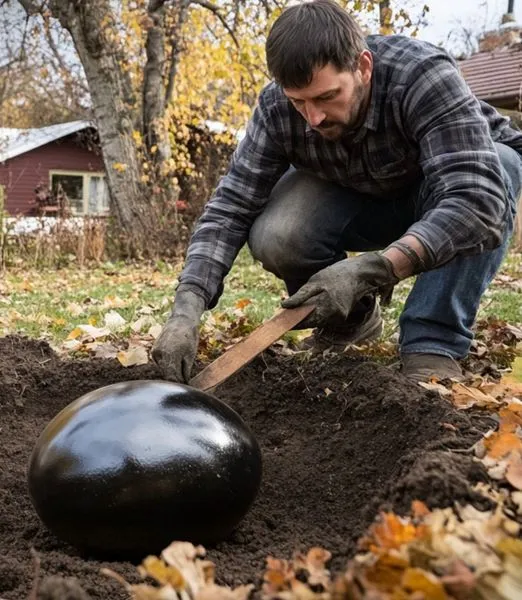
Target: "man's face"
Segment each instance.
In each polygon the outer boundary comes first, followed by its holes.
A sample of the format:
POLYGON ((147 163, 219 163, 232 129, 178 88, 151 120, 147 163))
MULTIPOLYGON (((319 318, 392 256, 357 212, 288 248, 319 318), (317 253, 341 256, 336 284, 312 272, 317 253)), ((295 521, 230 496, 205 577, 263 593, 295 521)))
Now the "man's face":
POLYGON ((354 71, 339 71, 330 63, 324 67, 315 71, 311 83, 303 88, 283 88, 284 93, 311 127, 327 139, 336 140, 359 127, 364 119, 371 90, 371 77, 373 65, 372 56, 370 52, 366 50, 361 53, 358 68, 354 71))

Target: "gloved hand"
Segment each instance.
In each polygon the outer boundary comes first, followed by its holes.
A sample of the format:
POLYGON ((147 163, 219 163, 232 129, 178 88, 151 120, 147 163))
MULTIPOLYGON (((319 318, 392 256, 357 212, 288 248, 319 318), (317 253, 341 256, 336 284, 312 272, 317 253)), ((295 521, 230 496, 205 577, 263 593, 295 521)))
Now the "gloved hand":
POLYGON ((172 381, 188 383, 192 366, 196 355, 199 337, 199 323, 205 308, 205 302, 203 298, 192 291, 180 286, 176 294, 173 310, 155 343, 152 350, 152 357, 160 369, 164 378, 172 381))
POLYGON ((303 304, 313 304, 317 307, 310 315, 299 324, 299 328, 308 328, 341 325, 347 318, 356 303, 365 295, 377 292, 382 288, 389 288, 400 281, 393 272, 392 264, 389 259, 376 252, 368 252, 361 255, 343 260, 321 270, 314 275, 294 294, 282 303, 283 308, 294 308, 303 304))

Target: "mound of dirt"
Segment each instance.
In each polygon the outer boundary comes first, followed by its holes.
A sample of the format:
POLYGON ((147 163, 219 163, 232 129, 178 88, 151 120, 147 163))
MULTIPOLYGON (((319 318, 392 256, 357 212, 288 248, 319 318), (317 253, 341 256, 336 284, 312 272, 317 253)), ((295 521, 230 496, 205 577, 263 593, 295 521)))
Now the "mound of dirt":
MULTIPOLYGON (((259 583, 267 554, 289 559, 293 553, 319 544, 333 553, 332 570, 342 569, 355 550, 355 543, 383 505, 401 511, 408 510, 412 499, 424 500, 430 507, 448 506, 456 500, 478 502, 471 488, 474 482, 487 479, 484 471, 465 454, 455 454, 450 449, 468 448, 481 435, 466 415, 456 412, 449 403, 413 385, 389 369, 369 362, 355 362, 342 355, 312 357, 299 354, 284 357, 268 351, 217 390, 215 395, 232 406, 252 428, 263 451, 264 471, 262 488, 254 506, 232 537, 207 550, 209 559, 216 563, 219 580, 226 584, 259 583)), ((103 565, 123 574, 131 582, 137 581, 135 567, 129 563, 108 563, 82 557, 76 550, 57 539, 39 522, 27 493, 26 468, 36 437, 60 409, 86 392, 117 381, 160 378, 152 365, 124 369, 116 360, 60 360, 45 343, 13 336, 0 339, 0 424, 2 435, 2 458, 0 472, 0 599, 14 600, 26 599, 32 584, 33 570, 30 549, 34 546, 41 560, 42 576, 76 577, 92 599, 116 600, 128 597, 118 585, 98 573, 103 565)))

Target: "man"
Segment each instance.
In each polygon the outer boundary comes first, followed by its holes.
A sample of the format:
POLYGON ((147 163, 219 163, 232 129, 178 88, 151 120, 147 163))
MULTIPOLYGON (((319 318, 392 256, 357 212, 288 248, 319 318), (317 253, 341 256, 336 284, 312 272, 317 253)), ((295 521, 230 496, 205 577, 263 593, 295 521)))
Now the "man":
POLYGON ((266 43, 267 64, 274 81, 265 88, 227 172, 199 220, 190 243, 172 313, 156 343, 152 354, 166 378, 188 381, 198 342, 198 325, 203 311, 214 307, 223 289, 223 281, 244 242, 248 241, 253 256, 285 282, 290 297, 282 305, 287 308, 311 302, 316 308, 300 327, 315 327, 314 342, 338 348, 378 337, 383 327, 376 295, 386 296, 397 282, 413 275, 418 275, 400 318, 401 371, 412 380, 462 376, 458 360, 468 354, 480 299, 501 264, 510 237, 521 184, 522 134, 511 128, 508 120, 472 95, 451 58, 440 48, 401 36, 370 36, 366 40, 353 18, 332 0, 316 0, 286 9, 272 27, 266 43), (364 252, 348 259, 346 251, 364 252))

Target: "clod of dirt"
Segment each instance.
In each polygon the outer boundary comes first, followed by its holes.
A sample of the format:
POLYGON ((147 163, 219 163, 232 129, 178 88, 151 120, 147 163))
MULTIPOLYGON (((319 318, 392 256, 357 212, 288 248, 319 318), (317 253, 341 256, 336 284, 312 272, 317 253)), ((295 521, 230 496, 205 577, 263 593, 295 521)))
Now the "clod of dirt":
MULTIPOLYGON (((468 455, 453 453, 470 447, 481 436, 468 417, 454 410, 450 404, 431 393, 427 393, 386 368, 375 364, 355 362, 342 355, 280 357, 268 351, 215 391, 217 396, 237 411, 255 433, 263 453, 264 477, 258 498, 248 515, 231 537, 208 549, 208 558, 216 563, 219 582, 231 586, 249 582, 259 584, 267 555, 289 558, 296 551, 319 545, 333 552, 332 570, 342 569, 354 552, 356 540, 364 532, 381 505, 388 504, 400 510, 408 510, 410 499, 421 498, 432 507, 450 505, 456 500, 474 500, 470 486, 484 475, 468 455)), ((131 583, 138 581, 134 566, 129 563, 101 563, 87 558, 54 537, 41 525, 29 501, 26 483, 27 460, 38 435, 59 410, 86 392, 117 381, 159 378, 159 374, 151 364, 125 369, 115 360, 60 361, 45 344, 13 336, 0 339, 0 353, 4 362, 0 370, 0 395, 3 459, 0 463, 0 553, 13 576, 0 577, 0 598, 16 600, 27 597, 32 578, 29 548, 34 545, 40 557, 42 574, 75 577, 93 600, 124 600, 126 596, 116 583, 100 575, 100 567, 108 567, 124 576, 131 583)))

